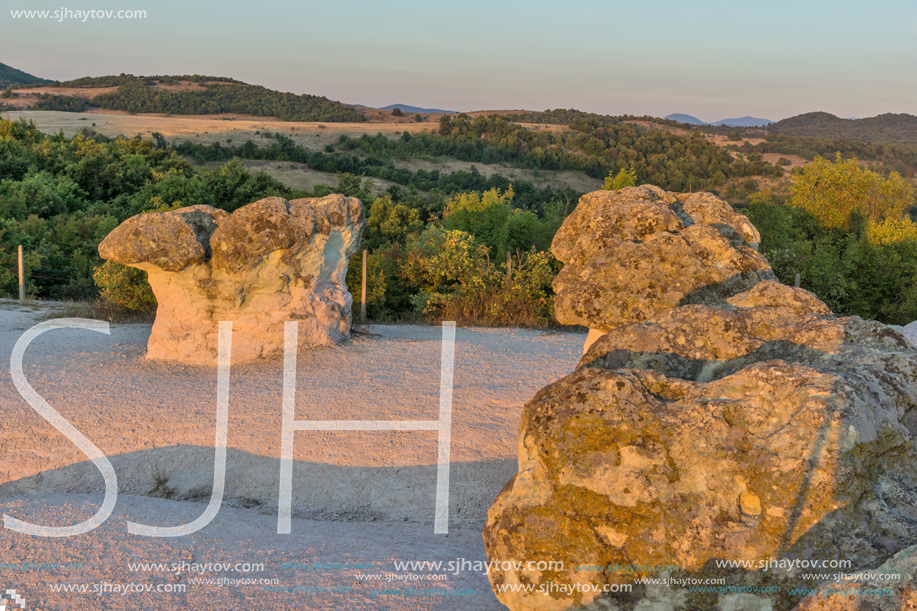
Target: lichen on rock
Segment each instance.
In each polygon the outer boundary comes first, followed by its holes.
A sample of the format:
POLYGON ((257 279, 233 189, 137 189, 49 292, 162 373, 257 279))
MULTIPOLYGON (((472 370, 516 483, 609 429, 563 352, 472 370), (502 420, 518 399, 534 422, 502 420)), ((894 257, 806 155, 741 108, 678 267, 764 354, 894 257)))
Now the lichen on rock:
POLYGON ((917 542, 917 352, 901 333, 877 322, 837 317, 812 293, 775 282, 766 261, 750 247, 758 233, 713 196, 670 194, 647 188, 587 195, 558 234, 567 277, 556 284, 558 311, 574 304, 576 322, 604 331, 571 374, 541 390, 525 407, 520 428, 518 473, 502 491, 489 511, 484 536, 489 560, 518 562, 521 569, 490 572, 492 584, 533 586, 532 591, 494 591, 510 609, 597 609, 612 605, 626 611, 669 605, 672 609, 763 608, 786 611, 799 601, 788 590, 816 584, 798 574, 717 566, 717 561, 761 562, 780 557, 851 560, 851 569, 878 566, 896 551, 917 542), (681 577, 722 578, 733 588, 779 586, 782 593, 741 597, 675 588, 681 598, 664 601, 638 585, 629 596, 601 593, 606 585, 632 583, 635 577, 659 577, 647 569, 630 574, 613 571, 613 566, 679 566, 681 577), (711 291, 699 302, 684 297, 704 291, 703 280, 719 284, 710 261, 752 261, 744 290, 711 291), (732 229, 718 232, 717 250, 670 248, 690 232, 684 216, 702 216, 732 229), (668 262, 657 271, 610 261, 639 247, 652 262, 668 262), (700 276, 685 278, 672 294, 652 295, 652 287, 671 286, 677 270, 700 270, 700 276), (527 561, 561 561, 563 569, 532 571, 527 561), (689 251, 707 258, 697 262, 671 260, 689 251), (640 315, 628 315, 630 303, 641 303, 640 315))
POLYGON ((193 206, 167 212, 142 214, 129 218, 108 235, 98 248, 103 258, 146 271, 159 306, 146 353, 149 358, 215 366, 217 355, 217 329, 219 321, 233 321, 232 361, 248 361, 280 351, 283 347, 283 323, 288 320, 299 320, 299 343, 303 347, 337 344, 350 334, 352 298, 344 282, 349 258, 357 250, 366 221, 360 200, 337 195, 288 201, 273 196, 242 207, 231 213, 208 206, 193 206))

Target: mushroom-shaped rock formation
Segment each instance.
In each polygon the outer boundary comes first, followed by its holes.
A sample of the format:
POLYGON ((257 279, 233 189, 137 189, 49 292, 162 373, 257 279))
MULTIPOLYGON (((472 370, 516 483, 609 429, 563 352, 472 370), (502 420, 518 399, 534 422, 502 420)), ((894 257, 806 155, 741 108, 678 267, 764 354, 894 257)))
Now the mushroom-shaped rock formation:
POLYGON ((358 248, 366 220, 359 200, 339 195, 288 201, 273 196, 239 208, 231 214, 209 206, 193 206, 162 213, 146 213, 129 218, 108 235, 98 247, 102 258, 146 271, 159 305, 148 346, 147 358, 214 366, 217 358, 218 321, 233 321, 232 359, 236 362, 249 361, 283 349, 283 322, 299 320, 299 345, 303 347, 338 344, 350 335, 352 297, 345 284, 348 260, 358 248))
POLYGON ((898 332, 878 322, 836 317, 814 294, 771 280, 767 262, 747 244, 757 241, 757 231, 711 196, 669 194, 633 189, 627 195, 588 194, 583 198, 595 219, 579 213, 559 233, 567 278, 557 281, 559 309, 575 309, 578 322, 603 331, 571 374, 541 390, 525 407, 520 428, 518 473, 502 490, 489 512, 484 537, 489 559, 496 564, 489 576, 499 599, 512 610, 613 609, 625 611, 652 609, 790 609, 801 600, 790 589, 818 585, 798 571, 761 569, 772 559, 850 560, 847 571, 879 566, 896 551, 917 543, 917 349, 898 332), (732 590, 674 588, 665 594, 638 585, 627 595, 613 593, 638 577, 662 577, 652 567, 679 567, 680 578, 721 578, 732 590), (685 226, 690 201, 716 204, 704 211, 704 222, 685 226), (638 262, 637 250, 661 265, 658 276, 638 262), (586 254, 586 243, 595 235, 608 252, 596 247, 586 254), (677 270, 697 270, 676 287, 677 270), (727 566, 723 561, 739 561, 761 570, 727 566), (778 586, 781 591, 755 595, 764 586, 778 586), (652 244, 676 244, 678 248, 648 248, 652 244), (615 271, 604 274, 602 260, 615 271))

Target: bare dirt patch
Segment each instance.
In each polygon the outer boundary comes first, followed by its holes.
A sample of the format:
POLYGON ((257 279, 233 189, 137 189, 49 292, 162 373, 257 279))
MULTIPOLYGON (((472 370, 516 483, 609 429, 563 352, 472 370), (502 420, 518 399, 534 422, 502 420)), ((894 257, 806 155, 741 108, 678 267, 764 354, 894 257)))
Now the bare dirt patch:
POLYGON ((776 153, 764 153, 762 156, 764 160, 777 166, 780 159, 784 158, 790 161, 790 164, 782 166, 787 172, 791 171, 794 167, 801 167, 811 162, 801 157, 796 155, 776 153))

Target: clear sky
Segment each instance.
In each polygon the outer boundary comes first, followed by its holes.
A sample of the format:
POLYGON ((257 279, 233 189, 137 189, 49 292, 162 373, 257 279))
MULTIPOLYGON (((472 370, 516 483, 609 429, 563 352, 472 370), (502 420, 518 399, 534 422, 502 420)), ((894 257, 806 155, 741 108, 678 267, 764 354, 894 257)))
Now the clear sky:
POLYGON ((201 74, 227 76, 281 90, 322 95, 349 103, 382 106, 395 103, 456 110, 574 108, 604 114, 690 114, 707 121, 748 115, 775 120, 818 109, 843 117, 864 117, 889 112, 917 114, 917 1, 887 0, 878 8, 847 0, 771 0, 767 2, 644 0, 565 0, 468 0, 461 2, 330 0, 304 2, 212 0, 0 0, 0 61, 38 76, 59 80, 109 74, 201 74), (13 19, 11 10, 146 10, 147 19, 13 19))

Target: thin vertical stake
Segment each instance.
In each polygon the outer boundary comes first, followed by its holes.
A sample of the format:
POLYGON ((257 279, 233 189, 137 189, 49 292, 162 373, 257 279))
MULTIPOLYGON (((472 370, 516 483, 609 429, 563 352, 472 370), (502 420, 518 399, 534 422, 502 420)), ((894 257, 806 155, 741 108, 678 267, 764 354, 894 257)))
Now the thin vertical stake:
POLYGON ((368 257, 367 250, 364 249, 363 254, 362 279, 361 300, 361 320, 365 325, 366 319, 367 288, 367 277, 368 257))
POLYGON ((512 276, 512 264, 511 253, 507 251, 507 259, 506 266, 507 280, 511 282, 512 276))
POLYGON ((801 278, 801 274, 800 273, 796 273, 795 278, 795 287, 800 287, 801 278))
POLYGON ((19 298, 20 302, 24 302, 25 300, 24 266, 23 255, 23 249, 22 245, 18 245, 18 266, 19 288, 19 298))

